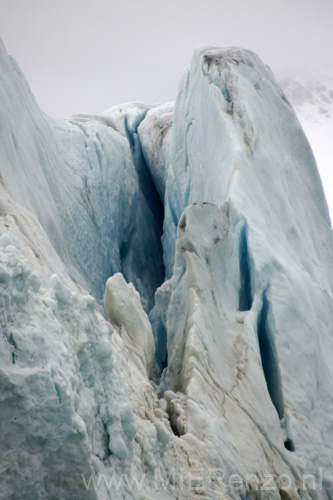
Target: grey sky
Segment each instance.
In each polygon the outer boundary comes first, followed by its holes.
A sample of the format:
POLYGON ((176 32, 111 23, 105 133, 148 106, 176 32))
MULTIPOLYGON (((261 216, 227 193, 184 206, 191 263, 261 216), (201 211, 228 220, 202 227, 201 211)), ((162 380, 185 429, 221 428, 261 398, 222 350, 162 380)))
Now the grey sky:
POLYGON ((279 79, 304 66, 312 66, 316 61, 333 66, 333 0, 282 0, 278 2, 267 0, 117 0, 1 0, 0 33, 9 53, 19 62, 41 107, 49 114, 55 117, 65 117, 76 112, 99 112, 121 102, 140 100, 150 103, 171 100, 175 98, 182 69, 189 64, 194 47, 201 44, 220 46, 238 45, 255 51, 272 69, 279 79))

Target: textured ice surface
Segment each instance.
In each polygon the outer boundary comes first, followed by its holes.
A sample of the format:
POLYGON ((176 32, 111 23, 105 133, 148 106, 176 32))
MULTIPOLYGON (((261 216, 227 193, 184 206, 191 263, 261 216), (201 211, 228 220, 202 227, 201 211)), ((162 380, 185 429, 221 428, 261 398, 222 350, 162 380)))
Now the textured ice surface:
POLYGON ((2 77, 1 89, 2 99, 0 155, 2 160, 1 167, 2 178, 9 193, 26 208, 36 214, 52 243, 66 265, 72 277, 87 288, 101 302, 103 297, 107 277, 121 270, 128 281, 133 281, 141 296, 146 309, 152 308, 155 289, 162 283, 164 276, 160 238, 162 233, 163 209, 142 154, 137 128, 149 108, 143 105, 131 105, 115 108, 102 116, 77 116, 66 122, 57 122, 47 117, 38 109, 23 78, 18 71, 16 64, 9 60, 2 49, 1 67, 2 77))
POLYGON ((332 276, 333 269, 332 236, 326 203, 312 152, 294 113, 269 70, 253 53, 238 49, 197 48, 190 68, 183 75, 176 103, 149 107, 139 103, 119 105, 97 116, 80 115, 63 122, 52 121, 39 110, 18 67, 1 46, 0 125, 1 188, 0 265, 1 360, 0 407, 1 491, 5 498, 138 499, 201 498, 328 499, 333 497, 332 276), (106 321, 101 307, 106 285, 105 307, 112 323, 106 321), (153 383, 147 379, 152 369, 153 383))
POLYGON ((147 315, 142 308, 139 294, 135 289, 132 283, 127 284, 120 272, 107 279, 104 301, 105 309, 109 317, 110 321, 119 327, 126 346, 133 357, 133 361, 144 374, 150 377, 154 363, 155 353, 155 349, 152 328, 147 315))
MULTIPOLYGON (((171 430, 164 400, 160 403, 141 367, 137 368, 136 356, 132 362, 131 352, 118 333, 100 314, 95 299, 78 289, 64 272, 64 267, 49 242, 38 221, 21 207, 15 204, 1 188, 2 211, 0 243, 0 302, 1 336, 0 361, 1 397, 0 401, 1 495, 6 498, 44 499, 48 498, 81 499, 129 498, 138 498, 138 486, 127 486, 125 476, 130 482, 136 477, 144 490, 159 485, 164 495, 153 498, 171 498, 162 486, 168 485, 170 469, 188 470, 185 446, 177 442, 171 430), (56 269, 59 274, 50 274, 56 269)), ((146 315, 139 304, 131 313, 132 318, 146 315)))
MULTIPOLYGON (((186 393, 191 403, 191 414, 188 407, 188 430, 191 422, 197 427, 200 408, 210 408, 213 433, 221 443, 218 447, 223 466, 248 471, 264 469, 265 453, 258 452, 257 440, 248 439, 253 424, 279 456, 280 463, 273 466, 285 474, 294 462, 310 471, 321 466, 331 476, 333 451, 330 444, 332 402, 332 376, 330 359, 332 355, 332 335, 330 321, 332 298, 332 236, 327 208, 311 150, 292 110, 268 70, 255 55, 237 50, 203 50, 196 51, 191 67, 181 86, 174 116, 173 173, 167 186, 166 214, 170 228, 186 205, 195 202, 212 202, 223 208, 197 204, 187 208, 179 221, 175 265, 171 282, 173 290, 168 315, 168 342, 169 362, 167 381, 169 387, 186 393), (229 445, 222 443, 230 431, 235 437, 242 429, 247 431, 237 442, 235 457, 229 445), (287 448, 295 445, 296 453, 284 450, 284 440, 287 448), (310 446, 308 430, 311 426, 312 433, 310 446), (216 397, 216 391, 222 394, 219 402, 216 397), (230 430, 223 428, 224 421, 230 430)), ((206 431, 202 438, 206 450, 217 459, 215 441, 207 442, 206 431)), ((166 248, 174 242, 171 229, 165 239, 166 248)))

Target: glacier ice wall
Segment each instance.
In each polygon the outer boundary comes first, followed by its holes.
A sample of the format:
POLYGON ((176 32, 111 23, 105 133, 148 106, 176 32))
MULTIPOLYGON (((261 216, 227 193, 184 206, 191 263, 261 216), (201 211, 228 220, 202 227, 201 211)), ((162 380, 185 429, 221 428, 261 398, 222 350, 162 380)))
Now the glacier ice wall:
POLYGON ((129 281, 133 281, 148 309, 152 306, 155 289, 164 280, 164 272, 160 239, 162 233, 163 215, 163 206, 152 181, 142 153, 136 129, 148 110, 145 105, 118 107, 103 116, 78 116, 63 122, 51 120, 39 110, 24 79, 15 62, 7 57, 2 47, 2 86, 1 140, 2 178, 9 193, 26 208, 36 214, 55 248, 65 263, 72 277, 88 289, 101 302, 103 297, 105 284, 108 277, 120 270, 129 281))
POLYGON ((333 439, 332 324, 333 246, 328 210, 312 152, 294 113, 270 71, 255 54, 242 49, 197 48, 191 65, 182 78, 176 103, 148 106, 138 103, 119 105, 99 115, 77 115, 65 121, 50 120, 38 107, 19 68, 1 44, 0 85, 1 230, 0 241, 1 371, 1 486, 6 498, 154 498, 303 498, 333 498, 333 439), (107 279, 111 276, 104 301, 111 323, 105 320, 101 306, 107 279), (151 327, 155 337, 155 362, 151 327))

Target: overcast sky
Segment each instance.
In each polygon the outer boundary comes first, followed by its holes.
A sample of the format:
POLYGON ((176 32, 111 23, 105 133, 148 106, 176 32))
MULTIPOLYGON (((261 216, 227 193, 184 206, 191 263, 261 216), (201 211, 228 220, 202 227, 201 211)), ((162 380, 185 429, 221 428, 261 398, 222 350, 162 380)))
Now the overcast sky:
POLYGON ((271 67, 279 80, 303 66, 312 65, 316 61, 333 66, 332 28, 333 18, 333 0, 281 0, 277 2, 268 0, 89 0, 0 0, 0 33, 9 53, 14 56, 22 68, 41 107, 51 116, 61 118, 76 112, 100 112, 116 104, 134 100, 139 100, 150 103, 175 99, 181 72, 190 62, 194 47, 203 44, 218 46, 238 45, 255 51, 271 67))

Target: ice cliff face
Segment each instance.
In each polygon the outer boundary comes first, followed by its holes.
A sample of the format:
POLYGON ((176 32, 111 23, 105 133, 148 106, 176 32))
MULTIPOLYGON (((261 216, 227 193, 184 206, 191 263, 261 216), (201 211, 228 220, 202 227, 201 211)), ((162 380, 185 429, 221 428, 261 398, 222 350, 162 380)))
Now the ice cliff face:
POLYGON ((164 273, 160 240, 163 217, 163 207, 147 169, 136 130, 149 108, 142 105, 116 108, 109 116, 88 117, 78 116, 67 122, 55 122, 40 112, 33 100, 29 90, 15 63, 3 57, 1 90, 3 104, 1 116, 2 139, 1 143, 2 177, 7 188, 14 198, 37 216, 55 248, 72 276, 86 287, 97 299, 102 300, 107 277, 120 270, 128 280, 133 282, 143 298, 146 307, 151 308, 156 287, 163 281, 164 273))
POLYGON ((1 225, 0 246, 1 325, 0 408, 1 488, 5 498, 152 499, 184 498, 255 498, 333 498, 333 436, 332 321, 333 247, 328 211, 312 152, 294 113, 268 68, 252 53, 239 49, 197 48, 190 69, 183 75, 176 103, 150 107, 140 104, 119 105, 98 116, 79 115, 62 122, 53 121, 39 110, 18 67, 1 46, 0 84, 1 225), (105 319, 102 307, 103 299, 110 322, 105 319))

